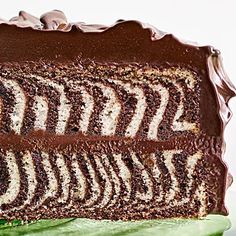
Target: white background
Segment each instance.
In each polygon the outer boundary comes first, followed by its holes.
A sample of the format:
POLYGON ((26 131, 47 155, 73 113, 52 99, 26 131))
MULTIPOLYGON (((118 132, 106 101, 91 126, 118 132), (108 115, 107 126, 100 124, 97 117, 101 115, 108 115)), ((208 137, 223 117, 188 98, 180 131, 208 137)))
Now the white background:
MULTIPOLYGON (((172 33, 181 38, 197 42, 202 45, 210 44, 221 50, 224 60, 224 66, 231 80, 236 84, 236 4, 235 0, 175 0, 172 1, 168 0, 157 1, 159 0, 120 0, 116 1, 108 0, 96 0, 98 1, 85 0, 81 1, 77 0, 22 0, 6 0, 1 3, 0 18, 8 19, 13 16, 17 15, 19 10, 24 10, 38 16, 47 11, 55 9, 59 9, 65 12, 69 21, 83 21, 89 23, 99 23, 108 25, 112 24, 119 19, 134 19, 149 23, 164 31, 172 33)), ((230 102, 230 106, 235 115, 227 127, 225 135, 227 145, 227 149, 225 157, 231 172, 235 178, 234 184, 232 188, 236 190, 236 98, 230 102)))

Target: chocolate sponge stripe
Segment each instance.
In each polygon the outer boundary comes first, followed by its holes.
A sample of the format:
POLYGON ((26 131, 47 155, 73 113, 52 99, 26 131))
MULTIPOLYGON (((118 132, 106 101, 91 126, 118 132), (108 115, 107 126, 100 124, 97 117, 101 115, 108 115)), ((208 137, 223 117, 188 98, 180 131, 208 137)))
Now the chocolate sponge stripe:
POLYGON ((30 204, 33 207, 35 207, 35 204, 39 202, 41 198, 44 194, 48 185, 48 180, 47 175, 43 166, 41 152, 34 150, 35 151, 30 151, 35 169, 36 175, 37 184, 34 196, 30 204))
POLYGON ((39 87, 44 91, 42 91, 44 96, 47 98, 48 102, 48 109, 46 127, 46 131, 56 134, 56 129, 58 122, 58 118, 59 112, 58 114, 59 109, 58 108, 60 104, 60 96, 58 92, 50 86, 49 89, 45 90, 45 87, 41 86, 39 87))
POLYGON ((83 159, 83 155, 84 151, 78 152, 75 151, 79 166, 81 170, 81 171, 85 178, 84 179, 86 183, 86 189, 85 196, 82 202, 85 203, 86 203, 86 200, 90 199, 93 193, 92 192, 92 183, 89 171, 88 172, 87 164, 84 158, 83 159))
POLYGON ((84 161, 85 161, 88 172, 90 177, 89 178, 90 185, 91 189, 90 188, 91 193, 91 197, 86 201, 85 206, 88 207, 92 207, 97 201, 101 194, 101 191, 100 186, 97 180, 96 175, 96 171, 92 165, 91 161, 85 152, 84 154, 83 152, 82 156, 84 161))
MULTIPOLYGON (((92 207, 97 208, 98 208, 101 202, 104 198, 105 187, 106 181, 104 179, 103 172, 101 171, 100 170, 96 163, 95 159, 97 155, 100 155, 97 153, 89 153, 88 156, 93 167, 95 171, 95 177, 98 184, 100 188, 100 194, 97 200, 92 207)), ((104 168, 103 164, 102 167, 103 168, 104 168)))
POLYGON ((10 181, 9 180, 10 177, 5 156, 5 152, 0 149, 0 196, 4 194, 7 191, 9 184, 10 181))
MULTIPOLYGON (((181 96, 180 97, 180 102, 178 106, 177 110, 175 114, 172 126, 173 131, 183 131, 188 130, 193 131, 197 128, 195 123, 193 123, 183 120, 184 121, 179 121, 179 119, 184 113, 184 98, 185 96, 184 91, 180 84, 174 81, 172 81, 173 84, 177 89, 181 96)), ((169 81, 171 81, 170 79, 169 81)))
POLYGON ((160 173, 161 187, 163 195, 161 194, 160 196, 163 200, 165 202, 171 187, 171 177, 168 169, 165 164, 165 159, 162 151, 156 151, 155 154, 156 158, 156 162, 159 170, 160 170, 160 173))
POLYGON ((90 92, 92 95, 94 100, 94 104, 93 111, 91 115, 89 124, 87 132, 87 134, 95 136, 101 135, 101 130, 102 124, 100 120, 99 119, 101 112, 104 108, 104 106, 106 102, 106 97, 104 97, 102 91, 99 87, 95 86, 91 86, 90 88, 90 92))
POLYGON ((57 202, 62 203, 66 203, 69 197, 70 189, 70 181, 71 183, 70 173, 64 159, 64 156, 61 154, 57 154, 56 157, 56 161, 55 161, 58 168, 59 172, 61 187, 62 190, 61 195, 57 200, 57 202))
POLYGON ((159 202, 163 201, 164 197, 163 186, 162 187, 161 174, 162 174, 160 168, 158 167, 157 158, 156 154, 155 153, 151 153, 150 156, 151 159, 153 164, 151 170, 152 175, 155 180, 154 187, 157 188, 158 194, 159 195, 155 195, 155 201, 159 202))
POLYGON ((106 169, 108 169, 110 181, 112 181, 113 189, 113 195, 110 200, 107 207, 110 207, 115 205, 118 200, 120 196, 121 186, 120 180, 115 171, 114 168, 111 163, 108 155, 103 155, 101 156, 103 164, 104 165, 106 169))
POLYGON ((13 94, 14 98, 14 105, 10 115, 10 121, 11 119, 10 127, 16 134, 20 134, 20 131, 23 123, 25 108, 26 100, 25 95, 21 88, 17 82, 13 80, 7 79, 0 77, 0 80, 5 88, 13 94))
POLYGON ((153 197, 153 183, 150 177, 148 172, 147 171, 144 166, 138 158, 136 154, 133 151, 131 154, 131 158, 133 162, 133 163, 137 169, 138 169, 141 174, 142 182, 143 184, 143 188, 146 190, 142 192, 139 191, 136 191, 136 199, 142 200, 145 201, 150 201, 153 197))
POLYGON ((34 128, 36 130, 46 130, 46 126, 48 114, 48 101, 46 97, 40 96, 36 95, 38 96, 35 96, 35 100, 33 106, 33 110, 35 115, 34 128))
POLYGON ((84 106, 84 104, 82 100, 81 92, 79 89, 71 88, 70 85, 69 87, 65 81, 60 81, 65 87, 65 92, 67 97, 70 102, 71 106, 70 113, 67 124, 65 132, 65 134, 69 134, 73 133, 73 134, 79 131, 80 127, 79 121, 81 120, 81 114, 82 106, 84 106))
POLYGON ((5 160, 6 160, 9 176, 9 181, 8 188, 6 192, 0 196, 0 210, 2 206, 4 204, 9 204, 14 201, 17 197, 20 191, 20 175, 18 167, 16 160, 15 155, 12 151, 6 151, 5 160))
POLYGON ((52 198, 56 196, 58 189, 58 183, 55 175, 52 168, 51 164, 49 160, 49 156, 48 153, 44 152, 41 152, 42 161, 43 167, 47 176, 48 184, 46 187, 44 194, 41 197, 39 201, 36 206, 39 206, 43 204, 48 198, 52 198))
POLYGON ((99 118, 102 125, 101 130, 101 135, 107 136, 116 134, 115 133, 119 114, 120 114, 121 106, 116 96, 114 89, 112 89, 112 88, 102 84, 103 83, 95 83, 95 86, 99 87, 101 90, 103 94, 103 95, 106 99, 106 104, 105 102, 104 107, 100 114, 99 118))
POLYGON ((177 192, 176 197, 177 200, 179 200, 187 197, 187 190, 188 184, 189 178, 188 180, 187 173, 188 171, 186 167, 187 165, 188 155, 183 149, 183 152, 179 153, 175 153, 173 159, 172 157, 172 162, 175 167, 175 174, 179 184, 179 192, 177 192))
POLYGON ((90 119, 91 116, 93 111, 94 105, 94 101, 93 96, 88 93, 84 87, 83 88, 82 86, 81 91, 82 98, 84 105, 82 108, 82 112, 80 122, 79 121, 80 127, 80 131, 83 131, 81 132, 86 133, 89 125, 90 119))
MULTIPOLYGON (((3 114, 3 102, 1 96, 0 97, 0 125, 1 127, 1 122, 3 114)), ((1 95, 1 91, 0 93, 1 95)))
POLYGON ((135 88, 131 89, 132 88, 127 86, 126 91, 127 89, 130 93, 134 93, 137 100, 136 109, 131 121, 128 126, 125 133, 125 137, 134 137, 138 131, 144 115, 147 104, 146 103, 146 99, 144 95, 143 90, 139 88, 135 88))
MULTIPOLYGON (((94 160, 96 164, 97 171, 102 179, 102 180, 104 187, 102 194, 102 197, 98 203, 98 206, 101 207, 105 207, 109 202, 111 198, 113 190, 112 184, 108 174, 105 169, 103 163, 102 165, 101 158, 103 158, 99 155, 94 155, 94 160)), ((102 155, 104 159, 105 157, 106 159, 106 155, 102 155)))
POLYGON ((171 184, 168 192, 166 195, 165 199, 166 203, 168 203, 175 198, 175 196, 179 191, 179 184, 177 178, 175 174, 175 167, 172 162, 172 161, 174 154, 177 154, 182 152, 182 150, 166 150, 168 151, 163 151, 164 161, 166 167, 170 175, 171 180, 171 184))
POLYGON ((22 126, 20 132, 23 135, 25 135, 31 131, 34 130, 35 114, 34 116, 33 106, 34 102, 34 98, 32 97, 27 96, 25 110, 22 126))
POLYGON ((85 198, 87 189, 86 178, 83 173, 78 162, 77 155, 74 153, 72 156, 71 166, 72 168, 73 175, 75 176, 76 180, 76 182, 74 186, 71 190, 71 197, 74 199, 78 199, 82 200, 85 198))
POLYGON ((58 115, 58 119, 57 124, 55 130, 56 134, 64 134, 69 117, 70 113, 71 105, 65 94, 64 90, 64 86, 62 84, 56 83, 56 81, 41 77, 42 76, 36 76, 32 75, 30 76, 35 77, 38 82, 39 83, 45 86, 51 87, 56 90, 59 94, 59 98, 58 115))
POLYGON ((149 127, 152 120, 155 115, 155 114, 159 107, 160 109, 161 98, 158 92, 156 92, 149 86, 145 83, 141 85, 141 86, 145 94, 147 106, 145 110, 145 112, 144 116, 140 125, 139 131, 136 133, 136 137, 141 137, 147 139, 148 135, 149 127))
POLYGON ((167 89, 163 86, 160 84, 156 85, 153 85, 152 88, 154 91, 159 93, 160 95, 161 100, 160 105, 152 119, 149 126, 147 138, 149 139, 153 139, 153 140, 157 139, 157 136, 159 124, 160 124, 164 117, 164 115, 169 99, 169 93, 167 89))
POLYGON ((129 169, 125 163, 122 159, 122 155, 120 154, 113 154, 114 160, 115 161, 117 166, 119 170, 118 176, 119 176, 123 183, 125 187, 125 189, 122 194, 123 196, 124 201, 128 202, 129 201, 131 197, 131 193, 132 189, 131 180, 132 178, 131 173, 129 169))

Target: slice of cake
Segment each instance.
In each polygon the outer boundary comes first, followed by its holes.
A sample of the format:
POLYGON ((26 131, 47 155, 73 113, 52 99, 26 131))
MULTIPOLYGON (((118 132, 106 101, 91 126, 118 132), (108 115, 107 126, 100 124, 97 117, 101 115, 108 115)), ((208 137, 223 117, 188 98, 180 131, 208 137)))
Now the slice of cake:
POLYGON ((224 153, 223 130, 231 115, 228 105, 228 100, 236 94, 235 89, 223 71, 219 52, 210 46, 201 47, 181 42, 170 34, 166 34, 135 21, 119 21, 111 27, 78 23, 69 24, 61 11, 53 11, 43 15, 40 19, 23 12, 9 21, 2 21, 0 27, 0 218, 28 220, 46 218, 85 217, 99 219, 139 219, 185 217, 200 217, 210 213, 227 214, 224 202, 226 188, 232 181, 222 157, 224 153))

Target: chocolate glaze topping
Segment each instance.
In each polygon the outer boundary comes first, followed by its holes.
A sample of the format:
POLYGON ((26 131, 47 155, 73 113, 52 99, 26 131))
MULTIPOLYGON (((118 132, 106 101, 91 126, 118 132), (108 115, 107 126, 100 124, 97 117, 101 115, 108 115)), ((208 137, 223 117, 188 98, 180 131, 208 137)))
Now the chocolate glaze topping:
MULTIPOLYGON (((182 66, 189 67, 199 75, 201 79, 201 99, 200 103, 201 117, 201 128, 207 136, 214 137, 221 140, 222 146, 221 151, 219 155, 223 155, 225 148, 223 140, 224 129, 231 116, 231 112, 228 106, 229 99, 236 95, 236 89, 230 81, 223 69, 222 62, 219 51, 209 46, 199 46, 177 40, 173 35, 164 33, 148 25, 135 21, 127 21, 119 20, 114 25, 109 27, 101 25, 87 25, 83 23, 68 23, 66 17, 62 11, 55 10, 44 14, 39 19, 23 11, 9 21, 0 20, 0 63, 9 63, 26 61, 53 60, 64 62, 75 59, 80 60, 88 60, 95 61, 99 63, 137 63, 164 66, 182 66), (10 34, 12 36, 11 40, 6 41, 10 34), (212 97, 216 99, 207 99, 212 97)), ((144 146, 145 151, 152 147, 156 144, 135 140, 133 142, 124 140, 128 146, 144 146)), ((30 138, 23 139, 13 135, 11 140, 19 140, 17 147, 21 149, 21 144, 30 146, 30 138)), ((5 137, 0 136, 1 146, 8 147, 11 143, 6 143, 5 137)), ((47 136, 53 146, 54 138, 58 142, 62 142, 59 136, 51 139, 47 136)), ((225 190, 232 181, 230 176, 227 182, 225 179, 225 190)), ((178 145, 177 141, 173 139, 173 143, 166 144, 162 143, 163 147, 166 145, 178 145)), ((32 141, 39 134, 32 134, 32 141)), ((222 202, 222 210, 225 205, 222 202)), ((110 140, 116 143, 116 140, 110 140)), ((206 142, 204 138, 202 142, 206 142)))

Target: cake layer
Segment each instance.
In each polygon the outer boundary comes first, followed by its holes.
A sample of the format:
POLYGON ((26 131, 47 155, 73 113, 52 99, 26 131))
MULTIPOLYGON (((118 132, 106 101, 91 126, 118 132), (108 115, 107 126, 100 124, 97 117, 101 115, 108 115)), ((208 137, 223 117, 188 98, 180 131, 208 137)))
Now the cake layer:
POLYGON ((198 150, 187 152, 183 150, 171 150, 157 151, 144 154, 139 152, 131 151, 122 153, 116 152, 107 154, 99 152, 90 153, 84 152, 53 151, 33 150, 17 151, 0 149, 1 163, 7 175, 0 198, 0 217, 11 219, 20 219, 27 220, 31 219, 63 217, 87 217, 99 219, 103 218, 110 219, 151 219, 149 218, 203 216, 210 212, 221 212, 221 197, 224 187, 222 179, 226 167, 214 156, 198 150))
POLYGON ((200 77, 192 70, 180 67, 160 67, 128 64, 119 66, 115 64, 104 65, 92 63, 88 64, 82 62, 62 64, 42 63, 2 64, 0 71, 0 86, 1 118, 0 133, 13 133, 25 135, 33 131, 41 130, 48 131, 57 135, 80 133, 91 135, 127 137, 133 138, 137 137, 150 140, 160 140, 186 133, 198 133, 200 126, 199 110, 200 92, 200 77))

